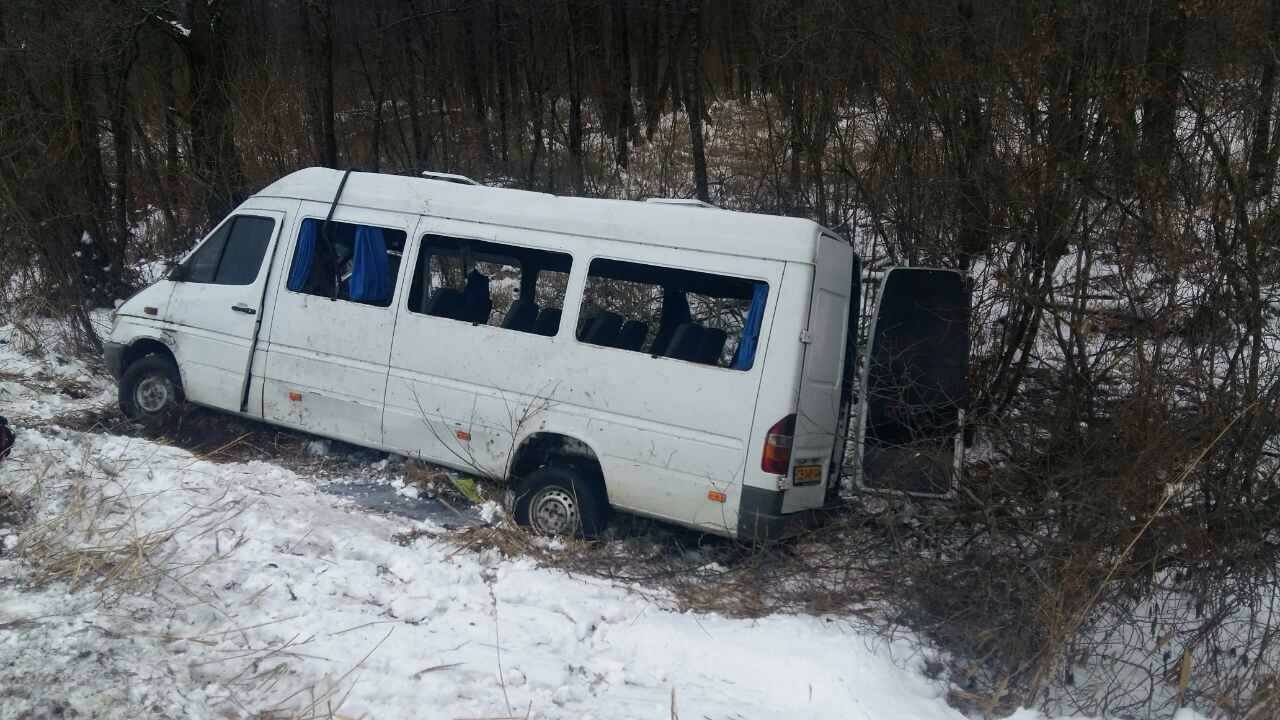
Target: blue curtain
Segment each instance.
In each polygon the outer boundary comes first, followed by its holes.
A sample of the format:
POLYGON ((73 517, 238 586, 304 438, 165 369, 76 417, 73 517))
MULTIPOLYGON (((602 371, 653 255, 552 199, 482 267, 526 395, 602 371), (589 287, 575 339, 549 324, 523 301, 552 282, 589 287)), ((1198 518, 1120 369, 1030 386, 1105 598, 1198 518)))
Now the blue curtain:
POLYGON ((358 226, 355 233, 353 266, 349 292, 351 299, 359 302, 382 303, 389 301, 392 291, 392 281, 390 275, 386 245, 381 229, 364 226, 358 226))
POLYGON ((315 255, 318 223, 310 218, 303 221, 287 282, 287 289, 292 291, 301 292, 305 290, 315 255))
POLYGON ((744 370, 750 369, 753 364, 765 309, 768 290, 767 285, 763 283, 757 283, 754 288, 752 299, 739 341, 734 360, 731 366, 733 369, 744 370))

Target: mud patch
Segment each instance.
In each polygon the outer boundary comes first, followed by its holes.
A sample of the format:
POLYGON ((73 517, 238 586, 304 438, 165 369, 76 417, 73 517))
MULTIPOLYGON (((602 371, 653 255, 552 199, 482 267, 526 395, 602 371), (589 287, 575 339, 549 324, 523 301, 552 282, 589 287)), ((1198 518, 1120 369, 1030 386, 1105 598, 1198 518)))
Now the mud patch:
POLYGON ((347 498, 372 511, 397 515, 421 521, 432 521, 446 529, 455 529, 483 524, 477 507, 464 501, 451 501, 438 497, 409 497, 391 484, 368 481, 356 481, 345 483, 329 483, 319 486, 324 492, 340 497, 347 498))
POLYGON ((113 406, 64 416, 52 422, 72 430, 145 438, 185 449, 206 461, 221 463, 261 461, 286 467, 301 476, 314 479, 321 491, 353 501, 368 510, 419 520, 430 520, 446 528, 469 527, 482 522, 476 505, 451 487, 448 470, 391 454, 198 407, 189 407, 169 430, 156 434, 122 416, 113 406))

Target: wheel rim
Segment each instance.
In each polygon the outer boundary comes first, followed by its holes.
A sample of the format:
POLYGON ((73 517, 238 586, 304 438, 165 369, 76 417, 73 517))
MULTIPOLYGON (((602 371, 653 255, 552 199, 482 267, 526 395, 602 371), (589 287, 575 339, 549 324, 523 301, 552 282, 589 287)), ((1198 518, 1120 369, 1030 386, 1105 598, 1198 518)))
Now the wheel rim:
POLYGON ((539 532, 549 535, 571 535, 577 530, 579 519, 578 503, 574 495, 561 488, 554 487, 541 490, 531 501, 530 514, 533 527, 539 532))
POLYGON ((166 378, 152 375, 142 379, 135 388, 134 395, 135 402, 142 411, 148 413, 157 413, 166 407, 172 398, 172 383, 166 378))

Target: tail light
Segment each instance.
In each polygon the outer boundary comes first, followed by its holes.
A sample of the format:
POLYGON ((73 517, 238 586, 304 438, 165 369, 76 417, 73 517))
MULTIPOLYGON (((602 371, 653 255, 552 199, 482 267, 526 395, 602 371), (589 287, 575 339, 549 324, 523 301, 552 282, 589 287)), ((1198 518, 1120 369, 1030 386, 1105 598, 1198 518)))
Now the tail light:
POLYGON ((788 471, 790 464, 793 439, 795 428, 796 417, 794 413, 784 417, 771 427, 766 435, 762 454, 761 467, 764 472, 772 474, 785 475, 788 471))

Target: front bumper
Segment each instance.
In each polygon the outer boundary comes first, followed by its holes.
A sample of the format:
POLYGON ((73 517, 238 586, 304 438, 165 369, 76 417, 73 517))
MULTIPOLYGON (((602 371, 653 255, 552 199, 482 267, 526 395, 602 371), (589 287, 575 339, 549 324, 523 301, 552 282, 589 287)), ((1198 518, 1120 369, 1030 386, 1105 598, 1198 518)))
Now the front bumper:
POLYGON ((738 515, 738 539, 755 544, 766 544, 794 536, 817 525, 821 517, 821 509, 805 510, 787 514, 782 513, 783 491, 770 490, 749 486, 743 486, 738 515))
POLYGON ((121 379, 123 372, 123 359, 126 348, 125 345, 108 341, 103 344, 104 361, 108 370, 117 381, 121 379))

